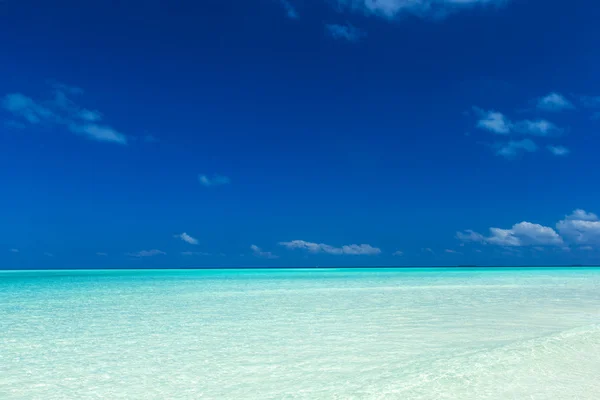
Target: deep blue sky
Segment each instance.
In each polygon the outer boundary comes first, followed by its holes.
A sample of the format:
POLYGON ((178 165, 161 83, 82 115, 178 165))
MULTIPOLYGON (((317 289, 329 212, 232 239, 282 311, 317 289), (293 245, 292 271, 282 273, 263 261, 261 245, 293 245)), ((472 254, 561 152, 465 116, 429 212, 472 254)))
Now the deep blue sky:
POLYGON ((592 213, 600 211, 598 152, 600 145, 600 51, 600 2, 588 0, 558 1, 539 0, 485 1, 422 0, 407 7, 404 0, 124 1, 0 1, 0 180, 0 268, 70 268, 246 266, 525 264, 600 263, 600 223, 592 213))

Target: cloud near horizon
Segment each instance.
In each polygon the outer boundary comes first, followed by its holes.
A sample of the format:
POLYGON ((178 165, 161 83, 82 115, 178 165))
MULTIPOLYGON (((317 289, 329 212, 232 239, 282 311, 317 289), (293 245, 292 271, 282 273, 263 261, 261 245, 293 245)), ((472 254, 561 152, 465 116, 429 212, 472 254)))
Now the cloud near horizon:
POLYGON ((272 259, 276 259, 280 257, 270 252, 263 251, 261 248, 254 244, 250 246, 250 248, 252 251, 254 256, 262 258, 272 259))
POLYGON ((197 245, 199 243, 197 239, 189 235, 185 232, 182 232, 184 233, 174 235, 175 238, 178 238, 185 242, 193 245, 197 245))
POLYGON ((585 211, 581 209, 577 209, 556 224, 556 228, 565 239, 574 244, 584 244, 589 245, 593 244, 600 245, 600 221, 597 215, 593 213, 585 211))
POLYGON ((509 229, 504 229, 491 227, 489 236, 485 236, 479 233, 469 230, 462 232, 457 232, 456 236, 459 240, 467 242, 469 241, 502 246, 517 247, 538 245, 562 245, 563 241, 556 231, 552 228, 524 221, 514 225, 509 229))
POLYGON ((52 100, 38 101, 21 93, 8 93, 1 100, 1 107, 20 121, 13 121, 12 125, 26 123, 32 126, 60 126, 71 132, 96 141, 117 143, 123 145, 127 144, 127 137, 110 126, 98 123, 104 118, 100 112, 83 108, 73 101, 69 96, 78 96, 84 93, 82 89, 58 83, 52 84, 54 92, 52 100))
POLYGON ((196 255, 205 256, 210 256, 211 254, 212 253, 202 252, 185 251, 180 253, 182 254, 180 255, 187 256, 192 256, 196 255))
POLYGON ((368 244, 354 244, 337 247, 321 243, 308 242, 301 240, 293 240, 289 242, 281 242, 278 244, 290 249, 301 249, 306 250, 311 253, 323 253, 335 255, 377 255, 381 253, 381 249, 372 246, 368 244))
POLYGON ((128 253, 127 252, 127 256, 140 258, 143 257, 149 257, 161 255, 166 255, 166 252, 160 251, 162 250, 153 249, 151 250, 143 250, 138 252, 128 253))
POLYGON ((472 230, 468 230, 456 233, 456 238, 464 242, 471 242, 509 247, 536 246, 592 245, 600 245, 600 220, 596 214, 581 209, 577 209, 556 223, 556 230, 550 227, 525 221, 515 224, 511 229, 489 228, 490 235, 486 236, 472 230))

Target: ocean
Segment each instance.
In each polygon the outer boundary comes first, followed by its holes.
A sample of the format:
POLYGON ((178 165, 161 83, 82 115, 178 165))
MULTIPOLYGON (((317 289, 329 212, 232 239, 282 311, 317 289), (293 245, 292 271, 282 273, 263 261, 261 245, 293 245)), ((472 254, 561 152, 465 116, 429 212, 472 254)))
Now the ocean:
POLYGON ((600 399, 600 268, 433 268, 429 269, 194 270, 0 271, 0 399, 380 399, 600 399))

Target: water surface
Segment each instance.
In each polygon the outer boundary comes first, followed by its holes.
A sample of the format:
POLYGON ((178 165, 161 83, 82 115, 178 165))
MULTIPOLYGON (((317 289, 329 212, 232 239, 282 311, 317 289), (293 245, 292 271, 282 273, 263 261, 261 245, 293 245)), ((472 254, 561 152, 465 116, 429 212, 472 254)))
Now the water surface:
POLYGON ((566 268, 506 269, 175 270, 118 271, 52 271, 0 272, 0 398, 5 399, 494 399, 600 399, 600 269, 566 268))

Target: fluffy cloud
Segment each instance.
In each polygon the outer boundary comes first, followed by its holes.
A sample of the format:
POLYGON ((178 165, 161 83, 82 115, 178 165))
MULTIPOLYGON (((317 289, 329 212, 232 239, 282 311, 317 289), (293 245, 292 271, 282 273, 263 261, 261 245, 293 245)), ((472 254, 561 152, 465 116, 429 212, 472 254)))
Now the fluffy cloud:
POLYGON ((197 245, 198 244, 198 240, 195 238, 189 235, 185 232, 173 236, 176 238, 178 238, 188 243, 193 245, 197 245))
POLYGON ((506 143, 500 144, 495 147, 497 147, 496 154, 503 157, 510 159, 514 158, 518 155, 525 152, 535 152, 537 149, 537 145, 532 141, 528 139, 524 139, 519 141, 510 141, 506 143))
POLYGON ((557 146, 549 145, 550 146, 547 146, 548 151, 549 151, 553 154, 559 156, 565 156, 569 154, 570 152, 571 151, 567 148, 563 146, 557 146))
POLYGON ((253 244, 253 245, 249 246, 252 251, 254 256, 262 258, 273 259, 280 258, 277 256, 270 252, 266 252, 264 251, 259 247, 253 244))
POLYGON ((13 94, 8 94, 3 98, 2 105, 5 110, 12 113, 17 117, 21 117, 31 124, 38 124, 44 121, 50 120, 55 118, 55 114, 48 108, 37 103, 32 99, 20 93, 11 93, 13 94))
POLYGON ((53 83, 54 95, 52 99, 44 101, 37 101, 21 93, 13 93, 5 95, 1 102, 1 106, 15 117, 31 125, 61 126, 76 134, 81 135, 93 140, 121 144, 127 144, 127 137, 110 126, 98 123, 102 120, 102 114, 98 111, 82 108, 69 97, 83 94, 82 89, 61 84, 53 83))
POLYGON ((463 232, 457 232, 456 236, 459 240, 466 241, 503 246, 517 247, 524 246, 547 245, 563 245, 563 240, 554 229, 537 224, 524 221, 513 225, 511 229, 490 228, 490 236, 485 236, 471 230, 463 232))
POLYGON ((128 253, 127 254, 128 256, 141 258, 142 257, 150 257, 160 255, 166 255, 166 253, 160 250, 154 249, 150 250, 143 250, 138 252, 128 253))
POLYGON ((562 129, 558 128, 556 125, 551 122, 544 119, 537 120, 527 120, 519 121, 514 124, 514 130, 519 133, 532 135, 535 136, 544 136, 557 135, 562 133, 562 129))
POLYGON ((313 253, 324 253, 336 255, 376 255, 381 253, 380 249, 367 244, 363 244, 357 245, 358 244, 345 245, 341 247, 336 247, 321 243, 314 243, 301 240, 294 240, 289 242, 280 242, 279 244, 289 249, 303 249, 313 253))
POLYGON ((219 175, 215 175, 211 178, 210 178, 206 175, 199 175, 198 178, 199 183, 204 186, 207 187, 217 186, 224 185, 231 183, 230 179, 228 177, 219 175))
POLYGON ((471 230, 456 233, 456 237, 463 242, 473 242, 511 247, 550 245, 562 246, 566 250, 570 249, 566 245, 580 246, 581 249, 600 245, 600 220, 596 214, 581 209, 577 209, 556 223, 556 229, 528 222, 523 222, 513 225, 511 229, 490 228, 490 235, 486 236, 471 230))
POLYGON ((19 250, 15 248, 13 248, 9 250, 10 252, 15 253, 19 253, 19 250))
POLYGON ((499 112, 493 111, 485 111, 478 108, 474 108, 475 112, 478 114, 479 118, 476 125, 478 128, 486 130, 498 134, 506 135, 510 133, 512 128, 512 123, 507 119, 505 115, 499 112))
POLYGON ((512 121, 502 113, 494 110, 484 110, 474 106, 473 109, 478 118, 476 125, 477 128, 501 135, 507 135, 513 133, 536 136, 544 136, 559 135, 563 130, 550 121, 544 119, 530 120, 512 121))
POLYGON ((557 223, 556 228, 567 241, 577 244, 600 244, 600 221, 596 214, 587 212, 583 210, 579 209, 573 212, 557 223))
POLYGON ((544 111, 560 111, 575 108, 573 104, 563 96, 555 92, 551 93, 538 99, 537 104, 537 108, 544 111))
POLYGON ((390 19, 395 19, 406 13, 417 15, 421 17, 440 18, 444 17, 451 12, 475 6, 490 5, 494 5, 499 6, 505 4, 508 0, 337 0, 337 5, 340 10, 347 10, 359 12, 369 15, 375 15, 390 19))
POLYGON ((402 256, 404 253, 402 251, 398 250, 399 251, 396 251, 392 254, 395 256, 402 256))
POLYGON ((337 39, 346 40, 351 42, 355 42, 359 40, 366 35, 364 32, 350 25, 328 24, 325 27, 327 31, 333 38, 337 39))

